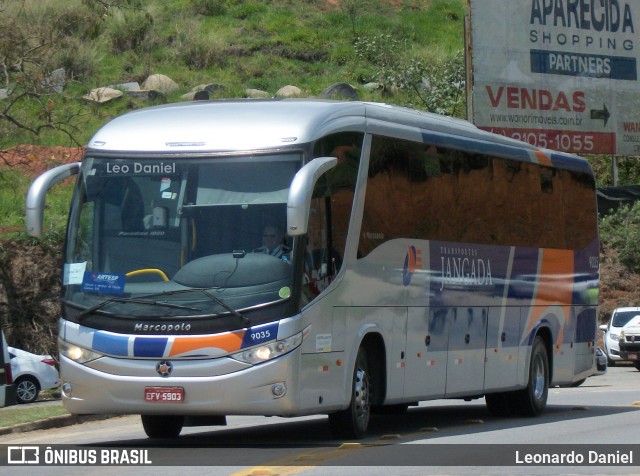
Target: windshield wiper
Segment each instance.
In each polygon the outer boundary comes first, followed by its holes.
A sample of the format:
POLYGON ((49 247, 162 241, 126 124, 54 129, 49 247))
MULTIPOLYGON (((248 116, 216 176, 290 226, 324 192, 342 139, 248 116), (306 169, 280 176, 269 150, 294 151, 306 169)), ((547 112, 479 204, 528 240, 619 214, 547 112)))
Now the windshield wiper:
POLYGON ((250 319, 246 316, 242 314, 235 309, 231 307, 227 304, 221 299, 211 294, 205 289, 201 289, 200 291, 215 302, 233 315, 239 318, 246 323, 250 323, 250 319))
POLYGON ((202 310, 197 308, 155 300, 150 298, 195 292, 199 292, 205 295, 221 307, 234 316, 239 318, 245 323, 250 323, 250 319, 242 314, 238 311, 230 306, 220 298, 210 293, 204 288, 187 289, 161 292, 146 295, 139 298, 115 297, 110 298, 80 312, 76 317, 81 320, 86 316, 113 302, 131 302, 136 303, 162 306, 172 308, 198 311, 202 312, 202 310))
POLYGON ((100 309, 105 306, 114 302, 128 302, 140 304, 156 305, 164 307, 188 310, 197 311, 201 311, 201 309, 177 304, 170 303, 144 298, 116 297, 112 297, 82 311, 76 315, 77 320, 81 320, 88 315, 100 309))
POLYGON ((199 292, 203 294, 234 316, 237 317, 246 323, 250 323, 250 319, 242 314, 238 311, 230 306, 220 298, 208 292, 208 289, 220 289, 217 287, 212 288, 198 288, 184 289, 155 293, 143 296, 142 299, 147 299, 152 297, 165 296, 190 293, 193 292, 199 292))

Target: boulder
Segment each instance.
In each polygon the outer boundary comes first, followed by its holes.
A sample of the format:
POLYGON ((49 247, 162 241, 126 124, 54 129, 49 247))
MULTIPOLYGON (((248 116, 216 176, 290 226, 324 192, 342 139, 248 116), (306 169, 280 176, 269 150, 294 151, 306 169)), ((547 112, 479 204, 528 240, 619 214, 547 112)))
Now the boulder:
POLYGON ((142 89, 147 90, 153 90, 158 91, 164 94, 168 94, 175 91, 179 88, 178 84, 170 78, 164 75, 160 74, 155 74, 148 77, 142 85, 142 89))
POLYGON ((265 98, 269 98, 272 96, 267 92, 262 90, 249 88, 245 90, 245 94, 247 98, 252 98, 256 99, 265 98))
POLYGON ((102 87, 94 89, 88 94, 83 96, 84 99, 100 103, 104 103, 123 96, 123 91, 107 87, 102 87))
POLYGON ((276 97, 284 98, 293 97, 298 97, 302 95, 302 93, 301 89, 295 86, 291 85, 287 85, 279 89, 276 93, 276 97))
POLYGON ((325 89, 318 97, 325 99, 350 100, 357 101, 359 98, 357 90, 352 86, 346 83, 336 83, 325 89))

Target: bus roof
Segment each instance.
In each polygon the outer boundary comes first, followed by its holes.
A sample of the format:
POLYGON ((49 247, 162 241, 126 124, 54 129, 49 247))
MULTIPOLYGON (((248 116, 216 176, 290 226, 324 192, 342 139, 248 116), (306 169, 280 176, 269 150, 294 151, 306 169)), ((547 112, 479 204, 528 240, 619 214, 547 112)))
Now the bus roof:
POLYGON ((438 144, 438 141, 454 146, 472 140, 483 146, 477 151, 518 157, 522 160, 538 161, 539 155, 543 154, 550 165, 560 160, 563 167, 591 172, 586 160, 571 155, 537 149, 532 145, 478 129, 468 121, 383 103, 355 102, 314 99, 240 99, 233 100, 199 101, 175 103, 136 110, 113 119, 96 132, 88 144, 88 153, 173 153, 253 151, 289 147, 310 142, 327 134, 345 131, 358 131, 392 135, 402 138, 438 144))

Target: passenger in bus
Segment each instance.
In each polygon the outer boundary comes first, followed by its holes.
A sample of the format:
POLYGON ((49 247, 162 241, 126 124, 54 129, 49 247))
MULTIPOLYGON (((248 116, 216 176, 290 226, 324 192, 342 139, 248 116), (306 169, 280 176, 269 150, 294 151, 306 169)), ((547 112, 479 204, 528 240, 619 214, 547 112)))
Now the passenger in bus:
POLYGON ((287 245, 284 239, 284 235, 282 230, 279 226, 273 225, 266 225, 263 230, 263 234, 262 236, 263 242, 262 246, 253 250, 254 253, 262 253, 271 255, 281 259, 284 261, 289 261, 290 257, 290 249, 287 245))

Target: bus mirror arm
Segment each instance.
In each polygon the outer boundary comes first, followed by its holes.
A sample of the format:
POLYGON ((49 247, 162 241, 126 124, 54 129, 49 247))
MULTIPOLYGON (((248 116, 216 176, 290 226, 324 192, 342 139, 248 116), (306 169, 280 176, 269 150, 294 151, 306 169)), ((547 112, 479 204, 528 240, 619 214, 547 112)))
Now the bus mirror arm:
POLYGON ((315 184, 320 176, 321 176, 337 164, 337 158, 333 157, 323 157, 313 159, 298 171, 294 177, 290 188, 287 203, 287 234, 291 236, 304 235, 307 231, 311 200, 315 184))
POLYGON ((81 162, 73 162, 75 163, 64 164, 49 170, 37 177, 32 183, 27 193, 25 219, 27 233, 32 236, 41 236, 43 229, 43 223, 46 193, 52 186, 65 179, 79 173, 81 162))

